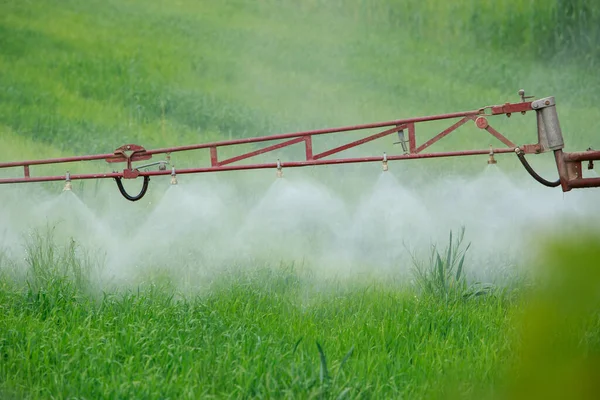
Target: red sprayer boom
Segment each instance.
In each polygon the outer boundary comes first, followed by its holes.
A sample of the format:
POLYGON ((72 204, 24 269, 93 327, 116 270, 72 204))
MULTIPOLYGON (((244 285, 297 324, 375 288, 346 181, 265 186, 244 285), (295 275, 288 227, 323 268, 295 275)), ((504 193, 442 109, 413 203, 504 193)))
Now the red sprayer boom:
POLYGON ((0 163, 0 168, 23 168, 23 176, 0 179, 0 184, 31 182, 65 181, 65 189, 70 189, 71 180, 114 178, 122 195, 130 201, 140 200, 146 192, 151 176, 171 175, 171 183, 176 184, 176 175, 209 172, 274 168, 281 177, 282 168, 335 164, 375 162, 382 162, 386 171, 388 161, 444 157, 479 155, 489 155, 488 163, 495 163, 494 154, 507 153, 516 153, 525 168, 538 182, 550 187, 561 186, 564 192, 577 188, 600 187, 600 177, 583 178, 581 162, 588 161, 588 168, 593 168, 593 161, 600 159, 600 151, 563 152, 564 142, 558 119, 554 96, 532 101, 520 90, 521 102, 484 107, 477 110, 351 126, 230 140, 184 146, 147 150, 142 146, 131 144, 121 146, 112 153, 48 159, 0 163), (505 146, 490 149, 437 152, 425 151, 432 145, 470 121, 500 141, 505 146), (518 146, 490 125, 487 117, 517 113, 525 114, 534 110, 537 118, 538 143, 518 146), (80 174, 67 174, 58 176, 32 176, 30 170, 32 166, 88 161, 103 160, 109 163, 126 163, 125 168, 121 171, 106 173, 80 174), (341 152, 396 133, 403 154, 342 158, 331 157, 341 152), (208 148, 210 155, 210 166, 167 170, 172 153, 208 148), (559 180, 553 182, 545 180, 532 169, 525 158, 525 154, 538 154, 553 150, 559 176, 559 180), (240 164, 239 161, 296 144, 304 144, 304 155, 301 159, 255 164, 240 164), (316 151, 313 147, 313 136, 338 134, 344 132, 365 132, 363 138, 326 150, 316 151), (417 142, 416 126, 421 123, 442 120, 458 120, 438 134, 421 144, 417 142), (258 149, 220 160, 218 153, 219 148, 236 146, 256 143, 258 149), (143 177, 142 191, 136 196, 128 195, 122 184, 121 179, 134 179, 143 177), (166 155, 166 160, 133 166, 138 162, 150 160, 154 155, 166 155), (365 130, 384 129, 376 134, 368 134, 365 130), (158 166, 158 170, 153 171, 143 170, 153 166, 158 166), (273 140, 278 143, 265 145, 273 140))

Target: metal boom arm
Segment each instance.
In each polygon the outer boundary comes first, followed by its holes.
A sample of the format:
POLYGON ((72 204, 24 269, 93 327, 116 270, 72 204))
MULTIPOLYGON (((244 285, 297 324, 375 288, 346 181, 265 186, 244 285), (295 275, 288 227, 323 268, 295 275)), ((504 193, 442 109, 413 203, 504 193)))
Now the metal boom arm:
POLYGON ((494 154, 515 152, 529 172, 540 182, 545 181, 530 168, 525 159, 525 154, 537 154, 553 150, 560 178, 558 182, 546 186, 561 186, 565 192, 575 188, 600 187, 600 178, 583 178, 581 162, 588 161, 591 167, 594 160, 600 159, 600 151, 591 151, 568 153, 563 152, 564 143, 558 120, 554 98, 550 97, 534 101, 527 101, 523 91, 519 91, 522 102, 484 107, 476 110, 358 125, 255 137, 149 150, 139 145, 130 144, 119 147, 114 153, 0 163, 0 169, 13 168, 23 168, 23 176, 0 179, 0 184, 34 182, 63 181, 112 178, 118 181, 120 192, 129 200, 138 200, 144 195, 150 176, 171 175, 174 182, 177 174, 274 168, 280 174, 283 167, 287 168, 320 165, 373 162, 383 162, 385 169, 388 161, 490 154, 490 162, 495 162, 494 154), (438 152, 426 152, 429 147, 469 122, 474 122, 477 127, 494 137, 504 146, 487 149, 438 152), (488 116, 505 115, 510 117, 512 113, 524 114, 535 110, 538 127, 538 143, 518 146, 491 126, 487 120, 488 116), (109 163, 126 163, 126 167, 121 171, 107 173, 69 174, 54 176, 33 176, 29 167, 43 165, 90 161, 103 160, 109 163), (341 152, 393 134, 397 135, 403 150, 402 154, 340 158, 332 157, 341 152), (174 153, 208 148, 210 156, 210 166, 167 170, 165 165, 170 164, 170 155, 174 153), (298 160, 280 161, 270 163, 240 164, 239 161, 297 144, 304 144, 304 157, 298 160), (333 148, 316 152, 313 146, 313 137, 321 135, 341 134, 347 132, 364 132, 365 137, 333 148), (421 123, 442 120, 459 120, 424 142, 417 144, 416 126, 421 123), (231 147, 255 143, 258 149, 225 159, 219 159, 218 148, 231 147), (143 191, 137 196, 129 196, 120 185, 121 179, 132 179, 144 177, 143 191), (156 155, 166 155, 167 160, 136 167, 132 163, 149 160, 156 155), (139 171, 152 165, 160 165, 157 171, 139 171), (384 129, 374 135, 363 131, 372 129, 384 129), (278 143, 265 145, 273 140, 278 143))

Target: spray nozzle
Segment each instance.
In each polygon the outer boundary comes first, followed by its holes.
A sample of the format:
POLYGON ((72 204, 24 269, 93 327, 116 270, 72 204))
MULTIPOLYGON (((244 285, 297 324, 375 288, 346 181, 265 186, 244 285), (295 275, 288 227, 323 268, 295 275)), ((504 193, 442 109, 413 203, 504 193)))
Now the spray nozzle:
POLYGON ((171 179, 170 184, 173 185, 177 185, 178 183, 175 168, 175 166, 172 166, 171 175, 171 179))
POLYGON ((67 171, 65 177, 65 187, 64 185, 63 191, 71 191, 72 189, 72 185, 69 171, 67 171))
POLYGON ((487 162, 490 166, 492 164, 496 164, 497 162, 494 157, 493 149, 491 145, 490 144, 490 148, 489 157, 487 162))
POLYGON ((382 167, 383 171, 388 171, 388 164, 387 155, 384 151, 383 156, 382 167))
POLYGON ((277 178, 282 178, 283 176, 282 165, 279 159, 277 161, 277 170, 276 174, 277 178))

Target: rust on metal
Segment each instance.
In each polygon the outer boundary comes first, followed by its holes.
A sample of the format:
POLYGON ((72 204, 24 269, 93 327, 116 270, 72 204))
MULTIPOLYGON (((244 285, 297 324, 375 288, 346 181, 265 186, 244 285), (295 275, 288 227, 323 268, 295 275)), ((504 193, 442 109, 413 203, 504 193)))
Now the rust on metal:
POLYGON ((268 152, 295 144, 304 141, 304 137, 298 137, 300 138, 295 138, 287 141, 266 147, 261 149, 246 153, 218 162, 217 165, 220 166, 229 164, 245 159, 261 154, 267 153, 268 152))
POLYGON ((489 125, 489 124, 486 118, 481 116, 476 118, 475 122, 478 128, 483 129, 487 128, 489 125))
MULTIPOLYGON (((553 97, 530 102, 525 100, 530 98, 522 89, 519 93, 523 102, 489 106, 475 110, 414 118, 400 119, 374 123, 236 139, 150 150, 135 144, 126 144, 116 149, 114 153, 0 163, 0 168, 22 167, 24 176, 0 179, 0 184, 32 182, 67 181, 87 179, 116 179, 120 184, 120 179, 134 179, 143 176, 145 188, 151 176, 170 175, 176 183, 176 174, 183 174, 276 168, 278 177, 283 175, 283 166, 293 168, 297 167, 357 163, 382 162, 386 170, 388 161, 446 157, 488 155, 488 164, 496 163, 495 155, 516 152, 522 158, 527 154, 536 154, 553 150, 563 192, 575 188, 600 186, 600 178, 583 178, 581 162, 587 162, 592 168, 594 160, 600 160, 600 151, 591 150, 580 152, 567 153, 562 151, 563 142, 553 97), (474 121, 476 126, 498 139, 505 147, 456 151, 426 152, 428 148, 452 133, 469 121, 474 121), (537 143, 517 145, 490 125, 487 117, 503 114, 509 116, 514 113, 525 113, 531 111, 536 111, 538 127, 537 143), (125 167, 120 172, 55 176, 31 176, 30 166, 92 161, 103 160, 109 163, 126 163, 125 167), (386 154, 382 157, 370 155, 340 158, 331 157, 343 151, 359 147, 398 132, 403 146, 403 154, 386 154), (196 150, 208 149, 210 153, 210 166, 167 170, 166 163, 170 163, 170 153, 196 150), (242 164, 238 162, 263 154, 304 142, 304 155, 294 159, 267 163, 242 164), (331 135, 344 133, 363 133, 362 138, 316 152, 312 138, 319 135, 331 135), (423 141, 418 146, 416 124, 454 119, 445 130, 423 141), (218 148, 252 144, 257 147, 250 151, 238 152, 235 156, 218 161, 218 148), (168 160, 146 165, 160 164, 158 171, 140 171, 143 167, 135 167, 133 163, 148 160, 158 154, 166 154, 168 160), (384 129, 377 133, 367 132, 373 129, 384 129), (404 139, 404 130, 408 130, 408 140, 404 139), (268 146, 263 142, 279 142, 268 146)), ((555 187, 557 182, 549 182, 555 187)))
POLYGON ((219 165, 218 161, 217 148, 215 147, 210 147, 210 151, 211 165, 214 167, 219 165))
POLYGON ((312 137, 310 136, 306 136, 304 137, 305 145, 305 155, 307 160, 312 160, 314 159, 313 152, 312 141, 312 137))
POLYGON ((531 106, 531 102, 523 102, 519 103, 506 103, 503 105, 489 107, 491 108, 491 114, 494 115, 504 114, 509 115, 516 112, 521 112, 521 113, 534 110, 531 106))
POLYGON ((401 125, 373 135, 371 135, 365 138, 334 148, 315 155, 314 154, 313 159, 320 159, 339 152, 361 145, 371 141, 397 132, 405 128, 405 126, 401 125))
POLYGON ((408 123, 409 139, 409 151, 412 155, 412 153, 416 153, 416 141, 415 124, 413 123, 408 123))
POLYGON ((419 153, 430 146, 449 134, 465 123, 471 119, 468 117, 464 117, 459 121, 443 131, 414 150, 414 153, 419 153))
POLYGON ((509 147, 516 147, 516 144, 511 141, 492 127, 492 126, 488 125, 485 129, 487 131, 492 135, 502 142, 504 144, 509 147))

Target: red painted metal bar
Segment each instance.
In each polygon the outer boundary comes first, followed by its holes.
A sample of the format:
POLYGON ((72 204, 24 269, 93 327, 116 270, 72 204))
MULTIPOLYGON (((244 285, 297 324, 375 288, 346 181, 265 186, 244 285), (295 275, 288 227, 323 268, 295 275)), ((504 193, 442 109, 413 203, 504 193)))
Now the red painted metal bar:
POLYGON ((596 187, 600 187, 600 177, 594 177, 592 178, 582 178, 570 180, 567 183, 569 189, 586 188, 596 187))
MULTIPOLYGON (((112 153, 82 156, 68 157, 0 163, 0 168, 23 167, 24 177, 0 179, 0 183, 35 182, 53 181, 66 179, 66 176, 47 176, 31 177, 29 166, 87 161, 127 162, 127 167, 121 172, 94 174, 70 175, 71 180, 82 179, 122 178, 131 179, 141 176, 166 175, 171 171, 141 172, 134 168, 131 163, 150 159, 155 154, 168 154, 175 152, 210 148, 211 167, 207 168, 188 169, 182 171, 195 171, 199 172, 264 168, 272 168, 275 164, 255 164, 239 166, 224 166, 229 164, 304 141, 305 145, 306 161, 285 162, 286 167, 357 162, 371 162, 380 160, 378 157, 349 158, 320 160, 323 158, 405 129, 409 131, 409 154, 399 156, 389 155, 388 160, 419 158, 447 157, 464 155, 487 154, 489 150, 478 150, 422 154, 418 154, 469 120, 484 114, 486 109, 491 109, 492 115, 504 113, 531 111, 531 103, 522 103, 512 104, 508 103, 501 106, 492 106, 476 110, 404 119, 334 128, 313 130, 215 142, 148 150, 138 145, 123 145, 112 153), (379 128, 392 127, 392 128, 317 154, 313 153, 312 136, 319 135, 379 128), (415 129, 415 123, 450 119, 461 118, 460 121, 417 148, 415 129), (219 162, 217 153, 219 147, 265 142, 289 139, 289 140, 236 156, 219 162)), ((508 146, 514 149, 515 145, 494 129, 490 128, 487 130, 508 146)), ((510 149, 494 151, 500 153, 511 151, 510 149)))
POLYGON ((484 129, 503 143, 509 147, 516 147, 516 144, 511 141, 492 127, 489 125, 484 129))
POLYGON ((312 137, 310 136, 306 136, 305 138, 304 136, 305 144, 305 150, 306 160, 312 160, 314 159, 313 154, 312 141, 312 137))
MULTIPOLYGON (((354 163, 382 162, 383 158, 379 156, 371 156, 369 157, 363 157, 336 159, 327 159, 286 162, 280 164, 285 168, 290 168, 320 165, 328 165, 354 163)), ((277 163, 265 163, 261 164, 233 165, 199 168, 175 169, 176 174, 184 174, 241 170, 268 169, 273 169, 277 168, 277 163)), ((403 160, 448 157, 481 155, 485 155, 489 153, 489 149, 477 150, 415 154, 397 155, 388 155, 387 160, 403 160)), ((67 178, 64 174, 60 176, 51 176, 24 178, 8 178, 0 179, 0 184, 9 183, 63 181, 67 178)), ((118 172, 114 173, 69 175, 71 180, 101 179, 110 178, 121 178, 124 176, 123 172, 118 172)), ((138 176, 155 176, 170 175, 172 171, 140 171, 138 176)), ((496 154, 507 153, 514 152, 515 148, 499 148, 491 150, 496 154)))
POLYGON ((31 160, 0 163, 0 168, 22 167, 36 165, 43 165, 50 164, 65 163, 85 161, 104 160, 114 156, 113 152, 106 154, 99 154, 95 155, 79 156, 56 158, 35 160, 31 160))
POLYGON ((600 159, 600 151, 589 150, 591 151, 571 152, 567 153, 563 153, 563 157, 565 161, 570 162, 593 161, 600 159))
POLYGON ((503 105, 485 107, 486 109, 489 108, 491 109, 491 114, 494 115, 505 114, 509 114, 519 112, 523 112, 532 111, 533 109, 531 106, 532 102, 522 102, 520 103, 507 103, 503 105))
POLYGON ((299 138, 292 139, 288 141, 269 146, 255 151, 250 152, 218 162, 217 166, 230 164, 244 159, 245 159, 261 154, 285 147, 305 141, 304 137, 297 137, 299 138))
POLYGON ((218 164, 217 148, 215 147, 210 147, 210 151, 211 163, 212 166, 218 166, 219 162, 218 164))
MULTIPOLYGON (((0 179, 0 184, 13 183, 39 182, 62 181, 66 180, 66 175, 60 175, 58 176, 45 176, 25 178, 6 178, 0 179)), ((111 173, 83 174, 74 174, 69 176, 70 180, 85 180, 94 179, 117 178, 123 178, 123 172, 115 172, 111 173)), ((139 174, 142 176, 142 173, 139 174)))
POLYGON ((417 148, 413 153, 419 153, 438 141, 452 132, 464 124, 472 118, 468 117, 464 117, 459 121, 443 131, 422 145, 417 148))
MULTIPOLYGON (((355 163, 382 162, 384 157, 378 156, 372 156, 368 157, 361 157, 337 159, 327 159, 304 161, 281 162, 282 168, 289 168, 319 165, 329 165, 355 163)), ((485 155, 489 154, 490 149, 475 150, 448 152, 427 153, 399 155, 388 155, 387 160, 404 160, 464 156, 485 155)), ((235 165, 226 166, 215 168, 210 167, 202 168, 192 168, 175 170, 176 174, 184 174, 210 172, 240 170, 266 169, 277 168, 277 163, 265 163, 263 164, 235 165)), ((170 174, 170 171, 151 171, 147 172, 140 172, 140 176, 157 176, 170 174)), ((516 150, 513 148, 498 148, 492 150, 494 154, 511 153, 516 150)))
POLYGON ((352 148, 379 138, 384 137, 391 134, 399 131, 405 128, 405 125, 397 127, 387 130, 367 137, 344 145, 322 152, 313 156, 313 159, 320 159, 339 152, 352 148))
POLYGON ((415 125, 414 123, 410 123, 406 125, 408 125, 409 137, 409 152, 412 153, 416 153, 416 140, 415 125))
MULTIPOLYGON (((160 154, 216 147, 221 147, 242 144, 256 143, 260 142, 283 139, 288 139, 297 137, 311 135, 309 136, 368 129, 430 121, 457 118, 473 115, 478 115, 482 110, 471 110, 462 112, 452 113, 382 122, 316 130, 303 131, 299 132, 230 140, 213 142, 207 143, 148 150, 143 154, 148 155, 160 154)), ((111 159, 115 157, 115 153, 108 153, 104 154, 55 158, 45 159, 20 161, 0 163, 0 168, 21 167, 25 166, 75 162, 111 159)))
POLYGON ((333 128, 305 131, 256 137, 213 142, 209 143, 148 150, 146 154, 158 154, 201 149, 212 147, 221 147, 241 144, 245 144, 284 139, 288 139, 303 136, 312 136, 326 134, 352 131, 379 128, 391 126, 403 125, 411 123, 423 122, 447 119, 459 118, 471 115, 478 115, 482 110, 468 111, 413 118, 366 124, 333 128))

